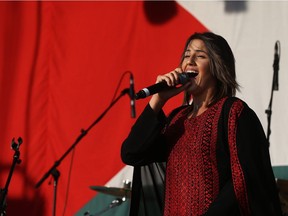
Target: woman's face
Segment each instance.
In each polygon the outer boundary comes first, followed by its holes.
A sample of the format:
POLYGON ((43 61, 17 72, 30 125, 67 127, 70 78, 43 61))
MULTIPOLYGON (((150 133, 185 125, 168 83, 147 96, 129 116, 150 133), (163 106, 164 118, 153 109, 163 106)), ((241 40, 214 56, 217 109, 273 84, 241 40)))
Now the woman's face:
POLYGON ((210 69, 210 60, 208 54, 207 49, 203 41, 199 39, 195 39, 191 41, 187 47, 182 64, 181 65, 182 71, 186 72, 190 72, 192 71, 198 73, 196 77, 191 80, 191 84, 186 90, 188 94, 192 94, 194 97, 200 94, 206 93, 210 88, 213 91, 216 86, 216 80, 212 75, 210 69))

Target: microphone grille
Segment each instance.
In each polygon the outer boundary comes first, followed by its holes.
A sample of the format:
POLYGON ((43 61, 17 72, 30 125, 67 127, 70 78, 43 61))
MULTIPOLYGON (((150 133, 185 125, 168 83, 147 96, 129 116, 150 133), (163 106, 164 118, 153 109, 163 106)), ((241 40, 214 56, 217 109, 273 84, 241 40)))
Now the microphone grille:
POLYGON ((193 78, 197 76, 199 74, 193 71, 191 72, 186 72, 179 74, 179 80, 180 84, 184 84, 191 78, 193 78))

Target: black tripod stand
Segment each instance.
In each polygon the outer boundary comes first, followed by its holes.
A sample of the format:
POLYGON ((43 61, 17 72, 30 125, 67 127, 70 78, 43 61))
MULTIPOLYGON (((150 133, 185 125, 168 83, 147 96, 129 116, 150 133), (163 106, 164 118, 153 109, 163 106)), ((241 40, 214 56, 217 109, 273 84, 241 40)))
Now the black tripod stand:
POLYGON ((15 142, 14 138, 12 139, 11 150, 12 148, 15 152, 13 158, 12 166, 11 166, 9 174, 5 185, 4 189, 1 189, 0 198, 0 214, 1 216, 5 216, 6 214, 6 206, 7 208, 6 198, 8 191, 9 186, 14 170, 16 164, 20 164, 21 162, 20 158, 19 160, 20 154, 19 148, 23 141, 22 142, 22 138, 18 137, 18 142, 19 143, 15 142))

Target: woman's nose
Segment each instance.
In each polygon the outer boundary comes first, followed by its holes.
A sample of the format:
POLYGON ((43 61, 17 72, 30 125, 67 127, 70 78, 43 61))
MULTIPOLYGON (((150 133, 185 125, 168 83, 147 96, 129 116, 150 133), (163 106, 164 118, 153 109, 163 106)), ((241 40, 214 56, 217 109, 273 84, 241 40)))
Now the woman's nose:
POLYGON ((187 62, 187 65, 196 65, 194 58, 190 58, 187 62))

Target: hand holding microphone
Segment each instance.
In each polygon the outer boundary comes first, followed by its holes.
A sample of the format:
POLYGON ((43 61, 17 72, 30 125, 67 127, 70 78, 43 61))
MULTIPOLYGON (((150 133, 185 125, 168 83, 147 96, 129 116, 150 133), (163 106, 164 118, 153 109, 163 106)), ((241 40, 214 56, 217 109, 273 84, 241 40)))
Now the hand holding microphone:
MULTIPOLYGON (((137 93, 136 92, 135 99, 139 99, 148 97, 149 96, 174 87, 179 84, 184 85, 189 81, 189 79, 196 77, 199 74, 194 71, 189 71, 180 73, 176 70, 167 74, 163 75, 157 77, 157 83, 148 87, 144 88, 137 93)), ((181 89, 176 94, 180 93, 183 90, 181 89)))
POLYGON ((164 95, 162 92, 162 98, 152 98, 149 103, 154 110, 159 110, 166 101, 170 98, 178 94, 183 91, 186 87, 185 85, 189 82, 190 79, 195 77, 199 74, 198 73, 194 71, 178 72, 176 68, 175 70, 171 72, 164 75, 159 75, 157 78, 156 84, 147 87, 142 89, 138 93, 134 94, 134 79, 132 74, 130 74, 130 87, 129 91, 131 110, 131 118, 135 118, 136 114, 135 113, 135 100, 148 97, 148 96, 156 94, 166 90, 173 89, 173 91, 167 92, 164 95), (177 86, 179 83, 181 86, 177 88, 177 86))
POLYGON ((143 98, 153 94, 160 93, 157 95, 153 96, 149 102, 150 107, 154 110, 155 113, 158 113, 169 99, 174 96, 186 89, 190 79, 197 76, 199 74, 194 71, 189 71, 181 73, 177 72, 178 71, 173 71, 173 72, 160 76, 157 77, 157 83, 153 85, 143 89, 135 95, 140 95, 142 99, 143 98), (181 84, 181 86, 177 88, 177 84, 181 84), (165 91, 165 90, 169 90, 170 91, 165 91))

